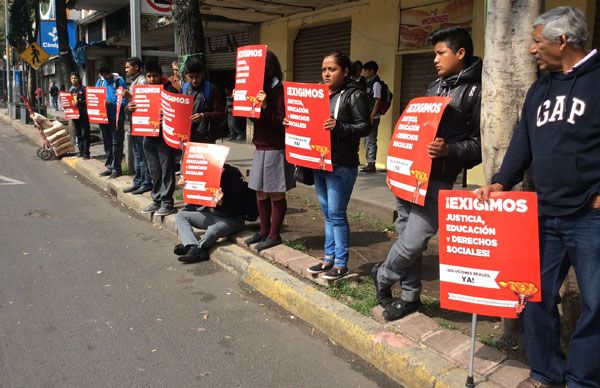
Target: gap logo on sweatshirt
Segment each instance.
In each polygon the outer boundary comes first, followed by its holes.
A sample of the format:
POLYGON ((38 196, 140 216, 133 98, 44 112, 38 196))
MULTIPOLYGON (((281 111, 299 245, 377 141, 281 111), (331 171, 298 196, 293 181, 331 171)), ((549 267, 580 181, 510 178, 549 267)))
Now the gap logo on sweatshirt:
POLYGON ((570 109, 567 116, 565 103, 566 95, 562 95, 560 96, 555 96, 553 100, 548 99, 538 106, 537 113, 537 127, 540 127, 550 122, 563 121, 566 117, 567 122, 574 125, 576 118, 581 117, 585 112, 586 106, 585 102, 577 98, 573 97, 570 109))

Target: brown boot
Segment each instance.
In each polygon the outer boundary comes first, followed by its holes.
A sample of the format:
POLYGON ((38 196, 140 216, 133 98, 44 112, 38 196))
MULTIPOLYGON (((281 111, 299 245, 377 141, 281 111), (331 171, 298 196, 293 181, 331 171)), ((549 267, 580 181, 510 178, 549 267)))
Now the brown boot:
POLYGON ((528 377, 528 378, 522 381, 518 384, 517 388, 564 388, 565 386, 564 384, 558 385, 551 385, 545 384, 535 380, 530 377, 528 377))

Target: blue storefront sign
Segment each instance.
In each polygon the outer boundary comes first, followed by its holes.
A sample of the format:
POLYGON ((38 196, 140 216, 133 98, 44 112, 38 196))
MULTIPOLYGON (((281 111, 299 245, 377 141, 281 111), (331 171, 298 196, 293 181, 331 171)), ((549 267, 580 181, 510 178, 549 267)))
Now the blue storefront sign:
MULTIPOLYGON (((38 42, 49 55, 59 55, 58 37, 56 23, 53 19, 46 21, 40 21, 40 35, 38 38, 38 42)), ((69 45, 72 49, 76 43, 76 22, 72 20, 67 20, 67 28, 69 39, 69 45)))

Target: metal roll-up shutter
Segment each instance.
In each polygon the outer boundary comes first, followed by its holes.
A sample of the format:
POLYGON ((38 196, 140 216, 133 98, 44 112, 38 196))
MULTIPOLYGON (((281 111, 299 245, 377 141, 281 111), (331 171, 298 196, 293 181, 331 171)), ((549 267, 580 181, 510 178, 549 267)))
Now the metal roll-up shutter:
POLYGON ((121 75, 123 77, 125 77, 125 67, 126 61, 128 57, 126 54, 122 54, 124 55, 120 55, 113 57, 112 65, 112 69, 113 73, 117 73, 121 75))
POLYGON ((350 54, 351 32, 351 20, 338 23, 300 29, 294 43, 294 60, 293 77, 296 82, 321 82, 321 68, 323 57, 330 52, 334 50, 339 50, 348 55, 350 54))
POLYGON ((218 70, 235 69, 235 60, 237 47, 244 46, 249 44, 249 35, 247 32, 239 33, 207 38, 205 40, 205 45, 207 53, 206 60, 208 69, 213 70, 218 70))
POLYGON ((413 98, 425 95, 426 89, 429 84, 438 78, 436 74, 433 62, 433 53, 425 53, 421 54, 407 54, 402 56, 402 66, 400 106, 402 112, 409 101, 413 98))

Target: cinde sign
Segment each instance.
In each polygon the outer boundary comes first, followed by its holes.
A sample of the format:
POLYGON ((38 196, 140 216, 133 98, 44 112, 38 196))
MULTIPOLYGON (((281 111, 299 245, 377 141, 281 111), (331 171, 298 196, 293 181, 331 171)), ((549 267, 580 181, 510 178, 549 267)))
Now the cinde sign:
MULTIPOLYGON (((40 21, 40 34, 38 38, 38 43, 50 56, 59 55, 58 37, 56 23, 54 20, 40 21)), ((71 48, 75 46, 76 42, 76 21, 67 21, 67 27, 69 38, 69 45, 71 48)))
POLYGON ((146 14, 150 14, 164 16, 170 16, 172 13, 172 0, 140 0, 141 6, 141 13, 146 14))

